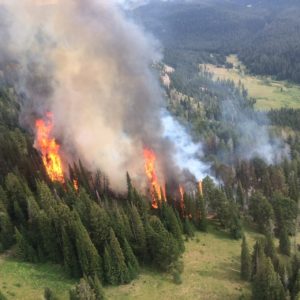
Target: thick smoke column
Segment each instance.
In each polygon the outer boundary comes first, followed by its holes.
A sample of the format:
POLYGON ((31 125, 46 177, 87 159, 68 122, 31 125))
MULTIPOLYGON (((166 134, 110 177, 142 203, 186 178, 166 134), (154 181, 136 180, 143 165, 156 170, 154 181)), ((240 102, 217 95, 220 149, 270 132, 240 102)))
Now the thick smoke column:
POLYGON ((151 147, 157 154, 166 178, 174 176, 179 172, 174 167, 173 157, 169 154, 175 153, 173 143, 163 137, 163 129, 160 112, 163 102, 161 90, 157 79, 150 67, 153 62, 159 60, 158 44, 131 22, 127 20, 114 2, 105 0, 24 1, 14 0, 7 0, 0 2, 7 20, 4 27, 9 32, 11 39, 6 48, 11 60, 17 62, 18 66, 15 71, 17 75, 16 85, 18 92, 24 97, 21 121, 23 125, 32 128, 35 120, 45 115, 47 111, 53 112, 54 132, 69 163, 80 158, 90 170, 100 169, 108 175, 114 187, 124 187, 124 175, 127 170, 137 178, 144 178, 143 159, 143 147, 151 147))

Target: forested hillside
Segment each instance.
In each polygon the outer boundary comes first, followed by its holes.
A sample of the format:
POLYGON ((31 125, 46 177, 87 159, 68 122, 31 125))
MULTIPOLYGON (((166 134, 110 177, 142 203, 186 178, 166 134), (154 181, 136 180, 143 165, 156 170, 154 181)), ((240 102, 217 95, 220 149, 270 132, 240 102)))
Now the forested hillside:
POLYGON ((163 3, 159 2, 140 7, 133 13, 146 28, 151 30, 162 42, 166 49, 166 62, 174 66, 178 61, 188 57, 196 57, 200 62, 225 64, 225 56, 232 53, 238 54, 240 58, 250 71, 256 74, 271 75, 279 79, 288 79, 300 83, 299 54, 299 45, 300 7, 297 1, 280 1, 192 1, 191 3, 171 2, 163 3))

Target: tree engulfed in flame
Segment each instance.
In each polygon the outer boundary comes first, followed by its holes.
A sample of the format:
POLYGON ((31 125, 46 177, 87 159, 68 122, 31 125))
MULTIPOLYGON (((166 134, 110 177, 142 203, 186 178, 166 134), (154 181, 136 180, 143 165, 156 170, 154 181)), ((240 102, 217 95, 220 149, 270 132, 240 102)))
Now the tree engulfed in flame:
POLYGON ((41 152, 42 156, 43 163, 46 169, 47 174, 52 181, 57 181, 61 183, 65 182, 62 165, 62 162, 59 154, 59 150, 60 146, 56 143, 55 139, 51 137, 51 133, 53 128, 52 115, 51 113, 47 113, 47 120, 40 119, 36 120, 35 124, 36 128, 36 145, 39 151, 41 152))
POLYGON ((203 186, 202 181, 201 179, 198 183, 198 189, 201 196, 203 196, 203 186))
MULTIPOLYGON (((145 148, 144 150, 145 168, 146 174, 148 178, 150 185, 150 191, 152 199, 152 207, 156 209, 158 208, 158 206, 157 199, 162 201, 162 191, 161 186, 159 183, 157 175, 155 166, 156 156, 153 150, 145 148)), ((165 197, 164 195, 164 200, 166 200, 165 197)))
POLYGON ((180 200, 180 206, 183 211, 184 209, 184 190, 183 186, 179 186, 180 200))

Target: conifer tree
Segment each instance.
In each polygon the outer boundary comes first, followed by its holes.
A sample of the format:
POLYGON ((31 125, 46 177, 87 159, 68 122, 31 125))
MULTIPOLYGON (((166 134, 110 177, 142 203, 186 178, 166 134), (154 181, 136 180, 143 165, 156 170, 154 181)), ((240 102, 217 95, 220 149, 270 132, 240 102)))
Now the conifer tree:
POLYGON ((241 250, 241 278, 244 280, 250 280, 251 276, 251 258, 247 242, 245 235, 243 238, 241 250))
POLYGON ((65 228, 62 227, 61 230, 62 238, 63 262, 65 271, 71 276, 78 277, 81 275, 81 270, 78 261, 76 253, 76 249, 72 242, 71 241, 67 232, 65 228))
POLYGON ((88 276, 93 276, 98 275, 101 279, 103 274, 102 269, 102 263, 101 258, 97 251, 88 234, 88 233, 81 222, 79 217, 75 212, 74 217, 74 221, 73 226, 74 234, 76 242, 76 247, 78 259, 83 273, 88 276))
POLYGON ((252 286, 252 295, 253 299, 258 300, 281 300, 285 299, 285 294, 284 289, 281 282, 278 274, 274 270, 274 268, 270 258, 262 257, 258 269, 253 281, 252 286))
POLYGON ((201 195, 199 195, 198 204, 199 206, 200 218, 198 226, 199 230, 206 232, 207 230, 207 215, 204 199, 205 198, 201 195))
POLYGON ((109 256, 110 254, 111 260, 110 258, 111 268, 111 284, 120 284, 129 282, 129 276, 127 267, 125 261, 124 255, 121 248, 119 243, 112 228, 110 230, 109 246, 110 250, 109 256))
POLYGON ((172 207, 164 203, 163 202, 162 209, 162 214, 163 222, 168 231, 172 233, 178 244, 179 249, 182 253, 184 250, 184 244, 182 236, 182 233, 176 217, 172 207))
POLYGON ((286 255, 290 256, 291 252, 291 243, 285 226, 283 226, 280 230, 279 245, 279 249, 281 253, 286 255))
POLYGON ((276 251, 274 243, 274 241, 273 237, 271 233, 267 233, 266 235, 265 244, 264 250, 267 257, 270 257, 273 263, 274 263, 276 256, 276 251))
POLYGON ((143 260, 146 258, 147 254, 147 250, 146 237, 143 223, 137 209, 133 204, 130 208, 130 216, 131 228, 133 235, 133 239, 131 242, 132 248, 134 252, 137 256, 143 260))
POLYGON ((172 234, 167 231, 161 222, 156 216, 152 216, 149 221, 149 225, 147 227, 147 238, 151 256, 155 265, 160 269, 165 271, 169 269, 172 263, 174 263, 178 258, 180 254, 180 251, 176 242, 172 234))
POLYGON ((122 248, 126 264, 128 269, 128 273, 131 280, 135 278, 136 278, 137 275, 139 271, 139 265, 138 261, 135 256, 126 238, 122 240, 122 248))
POLYGON ((73 288, 69 291, 70 300, 97 300, 96 295, 94 291, 87 281, 83 278, 81 278, 79 283, 73 288))
POLYGON ((101 300, 105 299, 104 290, 102 285, 98 277, 98 276, 95 275, 94 277, 88 276, 90 277, 84 279, 89 283, 90 286, 93 290, 95 294, 95 299, 97 300, 101 300))
POLYGON ((195 234, 193 226, 189 220, 187 216, 186 218, 185 216, 183 224, 183 228, 184 234, 185 234, 189 237, 193 238, 195 234))
POLYGON ((103 261, 104 279, 104 281, 108 284, 115 284, 116 281, 114 277, 113 276, 112 263, 112 259, 110 253, 111 252, 110 249, 109 245, 106 243, 104 248, 103 261))

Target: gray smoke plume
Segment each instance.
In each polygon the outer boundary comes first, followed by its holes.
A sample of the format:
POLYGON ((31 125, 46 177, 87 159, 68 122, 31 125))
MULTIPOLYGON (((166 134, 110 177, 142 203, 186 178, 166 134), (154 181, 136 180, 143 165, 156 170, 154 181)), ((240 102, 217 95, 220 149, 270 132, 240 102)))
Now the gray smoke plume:
POLYGON ((34 122, 38 117, 42 117, 49 111, 53 112, 54 128, 54 135, 61 145, 62 152, 66 155, 65 161, 70 162, 79 158, 91 170, 101 169, 108 175, 114 187, 122 189, 125 185, 124 175, 127 170, 141 184, 140 178, 145 178, 144 172, 143 147, 150 147, 157 153, 162 172, 166 178, 177 176, 182 166, 176 167, 176 145, 164 136, 160 112, 164 104, 159 82, 149 65, 161 58, 158 43, 125 17, 114 1, 102 0, 66 0, 62 1, 46 0, 4 0, 0 2, 6 20, 1 29, 1 36, 8 31, 6 48, 1 55, 1 63, 18 62, 10 76, 17 78, 14 83, 18 92, 23 98, 21 121, 24 126, 34 129, 34 122))

